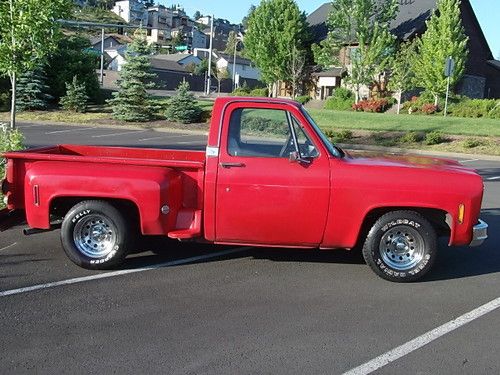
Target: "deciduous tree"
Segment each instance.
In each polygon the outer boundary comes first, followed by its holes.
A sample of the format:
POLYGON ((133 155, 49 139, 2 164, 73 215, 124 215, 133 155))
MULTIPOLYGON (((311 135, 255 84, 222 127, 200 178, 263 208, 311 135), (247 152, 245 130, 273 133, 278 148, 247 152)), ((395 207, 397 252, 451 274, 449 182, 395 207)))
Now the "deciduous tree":
POLYGON ((427 30, 421 38, 419 45, 419 57, 418 62, 415 66, 415 70, 416 78, 420 86, 433 95, 435 100, 435 105, 438 105, 438 97, 446 92, 447 82, 447 77, 445 77, 445 61, 450 55, 455 63, 455 68, 450 80, 452 86, 458 82, 463 75, 468 54, 467 44, 468 40, 461 22, 460 0, 438 0, 437 6, 430 19, 426 22, 427 30))
POLYGON ((305 41, 309 39, 305 14, 301 12, 294 0, 264 0, 252 13, 249 18, 245 42, 246 55, 255 62, 261 72, 262 80, 270 85, 279 81, 290 81, 290 76, 288 68, 292 58, 290 51, 295 47, 300 51, 304 50, 305 41))
POLYGON ((397 106, 397 113, 400 114, 402 93, 415 87, 414 80, 414 70, 417 57, 416 45, 418 40, 405 42, 400 44, 399 49, 390 62, 390 77, 388 86, 390 90, 394 91, 397 96, 398 103, 397 106))
POLYGON ((53 0, 49 1, 31 0, 1 0, 0 5, 0 74, 8 75, 10 80, 12 89, 11 120, 11 128, 15 128, 16 96, 16 85, 18 76, 25 72, 32 70, 43 62, 47 56, 54 48, 59 35, 58 31, 59 25, 56 20, 64 17, 70 10, 73 3, 69 0, 53 0))

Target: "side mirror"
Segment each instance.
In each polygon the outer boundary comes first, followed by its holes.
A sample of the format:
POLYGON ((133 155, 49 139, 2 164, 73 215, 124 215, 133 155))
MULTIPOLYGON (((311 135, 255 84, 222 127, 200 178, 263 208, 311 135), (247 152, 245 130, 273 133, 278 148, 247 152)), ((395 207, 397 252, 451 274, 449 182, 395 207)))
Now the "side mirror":
POLYGON ((296 163, 307 164, 311 164, 311 161, 303 158, 300 156, 299 152, 295 151, 294 151, 290 153, 289 159, 290 163, 296 163))

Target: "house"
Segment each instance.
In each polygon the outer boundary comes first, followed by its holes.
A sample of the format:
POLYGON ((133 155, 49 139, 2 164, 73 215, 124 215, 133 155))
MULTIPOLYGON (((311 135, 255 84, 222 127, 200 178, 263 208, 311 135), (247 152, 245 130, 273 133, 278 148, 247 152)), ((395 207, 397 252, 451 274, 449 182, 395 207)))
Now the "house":
MULTIPOLYGON (((104 37, 104 50, 111 49, 115 49, 132 42, 131 38, 127 36, 118 34, 106 34, 104 37)), ((101 50, 101 44, 102 38, 100 35, 91 38, 90 41, 93 49, 100 52, 101 50)))
POLYGON ((146 8, 143 3, 137 0, 122 0, 120 1, 116 1, 114 7, 110 10, 119 16, 124 19, 127 23, 131 24, 140 25, 146 25, 148 21, 148 14, 146 8))
POLYGON ((186 67, 194 65, 199 65, 202 61, 200 58, 189 53, 177 53, 175 54, 159 54, 153 56, 152 61, 155 61, 156 68, 160 68, 163 66, 167 68, 171 68, 175 67, 175 70, 180 70, 184 71, 187 69, 179 69, 182 67, 186 67), (179 65, 179 67, 176 66, 179 65))
POLYGON ((121 71, 123 66, 126 62, 126 46, 123 45, 118 47, 105 49, 105 65, 107 70, 116 71, 118 72, 121 71))
POLYGON ((178 27, 173 28, 171 32, 172 38, 175 38, 180 32, 185 42, 184 49, 191 51, 198 48, 206 48, 207 44, 207 38, 205 34, 201 32, 194 26, 189 26, 183 25, 178 27))
POLYGON ((218 69, 227 69, 227 70, 231 78, 235 73, 235 86, 239 86, 243 80, 254 80, 259 81, 261 77, 260 70, 255 66, 251 60, 238 56, 236 56, 236 64, 234 64, 234 55, 230 55, 218 52, 214 52, 214 56, 216 59, 216 64, 218 69))
MULTIPOLYGON (((230 32, 236 32, 236 34, 241 35, 242 29, 241 25, 232 24, 228 21, 223 19, 214 19, 213 42, 213 49, 220 51, 225 51, 228 41, 230 32)), ((207 36, 207 40, 211 39, 210 38, 211 28, 211 16, 206 16, 196 20, 200 23, 204 24, 205 26, 202 31, 207 36)))
POLYGON ((147 37, 148 43, 152 44, 165 45, 167 41, 171 39, 171 27, 173 18, 173 14, 171 10, 162 5, 156 5, 158 6, 149 7, 147 10, 147 20, 148 18, 147 26, 152 29, 147 29, 147 37))
MULTIPOLYGON (((474 98, 482 98, 487 97, 500 98, 500 71, 499 62, 494 59, 469 0, 461 0, 461 7, 462 23, 469 40, 469 55, 464 76, 457 86, 455 92, 474 98)), ((391 32, 401 41, 411 40, 415 37, 424 33, 426 28, 425 21, 431 17, 433 11, 436 6, 437 0, 400 0, 398 13, 395 20, 390 23, 391 32)), ((307 20, 310 26, 315 42, 318 43, 326 38, 328 31, 326 20, 332 8, 331 2, 324 4, 308 16, 307 20)), ((348 63, 350 52, 357 46, 347 46, 340 57, 348 63)), ((319 98, 322 92, 328 91, 331 86, 322 86, 319 80, 316 89, 316 94, 319 98)), ((365 87, 365 97, 369 90, 365 87)))

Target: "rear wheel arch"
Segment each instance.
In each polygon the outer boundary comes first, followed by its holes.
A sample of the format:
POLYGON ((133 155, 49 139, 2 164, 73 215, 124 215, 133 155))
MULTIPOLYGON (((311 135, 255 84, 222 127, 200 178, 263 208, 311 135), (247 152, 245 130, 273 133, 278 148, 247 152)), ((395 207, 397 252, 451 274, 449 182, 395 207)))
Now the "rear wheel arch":
POLYGON ((131 225, 138 230, 140 230, 141 217, 139 208, 135 202, 125 199, 117 199, 97 197, 64 196, 58 196, 60 197, 55 197, 50 201, 49 215, 63 219, 72 207, 84 201, 100 201, 108 203, 118 210, 131 225))

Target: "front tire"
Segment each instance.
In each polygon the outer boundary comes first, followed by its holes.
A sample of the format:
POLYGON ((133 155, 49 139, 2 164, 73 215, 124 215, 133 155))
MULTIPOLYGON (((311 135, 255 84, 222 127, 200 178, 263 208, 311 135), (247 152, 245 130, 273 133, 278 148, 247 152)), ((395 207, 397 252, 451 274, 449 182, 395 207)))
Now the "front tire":
POLYGON ((99 270, 114 268, 122 263, 128 252, 128 245, 130 241, 128 228, 122 215, 115 207, 104 201, 91 200, 80 202, 68 211, 64 218, 61 229, 61 241, 64 251, 72 262, 86 269, 99 270))
POLYGON ((363 247, 363 256, 366 262, 376 274, 387 280, 395 282, 409 282, 419 280, 429 271, 434 264, 437 252, 437 237, 435 229, 423 216, 413 211, 394 211, 380 217, 370 230, 363 247))

